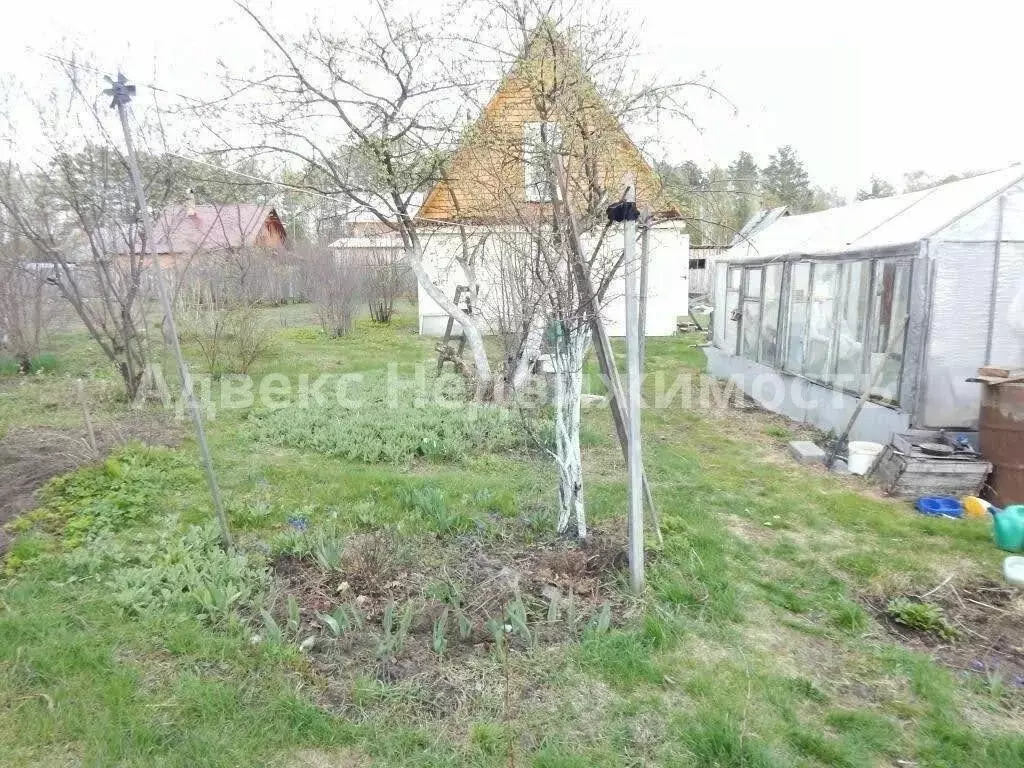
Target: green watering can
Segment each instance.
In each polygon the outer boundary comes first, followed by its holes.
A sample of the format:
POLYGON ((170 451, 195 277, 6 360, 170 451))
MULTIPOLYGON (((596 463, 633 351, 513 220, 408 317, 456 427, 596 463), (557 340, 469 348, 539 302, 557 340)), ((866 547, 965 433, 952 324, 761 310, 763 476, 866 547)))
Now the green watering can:
POLYGON ((1011 552, 1017 552, 1024 551, 1024 505, 1020 504, 1008 506, 1004 509, 997 508, 988 502, 976 497, 964 497, 963 504, 968 517, 982 517, 986 511, 993 516, 993 530, 995 542, 998 548, 1011 552))
POLYGON ((995 542, 1000 549, 1011 552, 1017 552, 1024 551, 1024 505, 1010 505, 1004 509, 999 509, 993 506, 988 509, 993 518, 993 526, 995 542))
POLYGON ((1016 504, 1000 510, 992 506, 989 511, 993 516, 994 535, 996 544, 1002 550, 1013 552, 1024 551, 1024 505, 1016 504))

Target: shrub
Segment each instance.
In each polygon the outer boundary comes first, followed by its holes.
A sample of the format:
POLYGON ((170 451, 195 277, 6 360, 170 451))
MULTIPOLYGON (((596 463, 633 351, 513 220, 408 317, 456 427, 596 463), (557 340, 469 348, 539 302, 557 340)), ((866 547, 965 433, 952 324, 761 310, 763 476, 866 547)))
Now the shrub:
POLYGON ((198 350, 209 373, 216 376, 231 373, 247 374, 253 365, 266 357, 270 349, 271 336, 264 324, 257 308, 251 306, 240 305, 226 310, 200 310, 184 319, 180 334, 182 341, 193 346, 198 350))
POLYGON ((234 367, 232 372, 247 374, 253 365, 266 357, 270 347, 270 335, 264 325, 258 310, 250 306, 242 306, 229 311, 228 316, 228 329, 229 355, 234 367))
POLYGON ((10 375, 37 373, 52 373, 56 371, 58 366, 58 361, 55 355, 51 353, 42 353, 25 360, 6 356, 0 357, 0 375, 10 375))
POLYGON ((35 373, 52 373, 56 371, 58 367, 58 361, 55 355, 51 353, 41 353, 32 358, 30 365, 30 372, 35 373))
POLYGON ((351 258, 346 258, 322 246, 309 244, 300 249, 299 256, 306 294, 314 304, 323 331, 334 339, 350 333, 356 308, 364 296, 364 283, 362 273, 351 258))
POLYGON ((375 462, 400 462, 419 457, 447 461, 463 459, 474 454, 512 450, 524 446, 518 415, 507 409, 496 406, 482 406, 453 409, 432 405, 419 408, 411 406, 388 407, 384 402, 370 402, 354 409, 334 404, 320 404, 303 407, 297 405, 273 411, 255 412, 250 417, 260 438, 271 443, 309 450, 354 461, 375 462))

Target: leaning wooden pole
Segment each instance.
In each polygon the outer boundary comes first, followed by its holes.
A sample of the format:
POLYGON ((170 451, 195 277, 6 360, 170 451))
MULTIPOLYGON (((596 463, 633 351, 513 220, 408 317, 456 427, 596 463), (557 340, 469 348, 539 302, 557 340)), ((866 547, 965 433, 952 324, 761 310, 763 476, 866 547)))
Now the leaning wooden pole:
MULTIPOLYGON (((598 298, 585 263, 585 258, 575 217, 566 205, 566 220, 568 227, 568 244, 572 252, 571 266, 584 303, 590 309, 589 317, 596 355, 600 369, 607 383, 609 404, 614 424, 624 459, 628 459, 627 448, 628 437, 623 386, 618 372, 612 347, 601 317, 598 298)), ((664 543, 658 513, 646 474, 641 466, 642 485, 651 524, 659 544, 664 543)), ((555 177, 559 185, 562 201, 567 200, 567 185, 562 167, 555 158, 555 177)))
MULTIPOLYGON (((183 389, 183 395, 194 425, 201 458, 220 531, 221 542, 225 549, 233 547, 230 532, 206 437, 202 416, 195 395, 192 379, 181 349, 172 306, 159 258, 154 255, 153 266, 160 300, 165 319, 165 326, 176 362, 183 389)), ((124 75, 119 73, 116 80, 110 80, 112 87, 105 92, 112 97, 112 106, 116 107, 124 136, 130 178, 142 221, 144 241, 140 257, 144 259, 147 247, 155 243, 151 218, 127 115, 127 106, 135 92, 134 86, 128 85, 124 75)))

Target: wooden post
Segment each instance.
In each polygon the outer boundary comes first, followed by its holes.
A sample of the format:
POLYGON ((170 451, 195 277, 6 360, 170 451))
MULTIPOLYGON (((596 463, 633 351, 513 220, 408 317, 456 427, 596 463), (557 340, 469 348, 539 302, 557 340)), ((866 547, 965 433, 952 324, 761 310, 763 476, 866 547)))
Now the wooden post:
POLYGON ((96 459, 100 456, 99 449, 86 398, 82 378, 76 379, 76 390, 80 405, 83 411, 83 416, 88 438, 89 446, 96 459))
POLYGON ((623 220, 625 291, 627 374, 627 459, 628 481, 628 536, 630 583, 634 593, 641 594, 644 587, 644 541, 641 450, 640 437, 640 356, 638 276, 636 249, 637 217, 636 212, 635 181, 631 177, 627 182, 623 220))
MULTIPOLYGON (((571 211, 566 206, 566 220, 568 227, 568 243, 573 255, 571 266, 584 303, 590 309, 589 316, 596 356, 602 373, 608 384, 609 405, 623 457, 627 459, 627 415, 625 410, 623 388, 615 362, 614 354, 601 317, 596 292, 587 269, 576 221, 571 211)), ((650 516, 650 521, 659 544, 664 543, 658 515, 649 482, 641 465, 641 472, 644 496, 650 516)), ((561 200, 567 200, 568 189, 563 170, 555 157, 555 177, 560 189, 561 200)))

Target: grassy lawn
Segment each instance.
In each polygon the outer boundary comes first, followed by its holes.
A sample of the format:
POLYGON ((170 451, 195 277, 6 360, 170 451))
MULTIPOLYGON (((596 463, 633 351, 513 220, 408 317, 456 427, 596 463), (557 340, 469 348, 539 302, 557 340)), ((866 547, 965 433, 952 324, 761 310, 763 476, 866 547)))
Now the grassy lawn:
MULTIPOLYGON (((425 384, 434 391, 433 341, 415 335, 415 313, 407 309, 389 328, 362 321, 348 339, 326 339, 305 306, 266 311, 274 337, 271 355, 252 372, 258 383, 282 373, 293 393, 324 372, 349 381, 364 407, 218 408, 209 423, 211 445, 239 550, 230 556, 217 550, 206 489, 187 424, 174 422, 155 404, 131 416, 155 445, 134 442, 53 481, 38 496, 38 509, 13 521, 0 590, 0 763, 6 766, 745 766, 932 766, 1006 768, 1024 766, 1024 680, 949 646, 979 648, 987 627, 954 625, 956 640, 941 643, 907 628, 901 641, 880 607, 897 595, 976 596, 997 578, 1002 555, 991 544, 987 522, 924 519, 906 505, 879 498, 865 483, 794 465, 784 453, 794 427, 759 411, 680 398, 644 413, 645 460, 662 518, 665 544, 651 547, 648 592, 639 600, 629 596, 617 558, 578 553, 554 538, 555 472, 515 415, 414 405, 418 362, 427 361, 425 384), (392 403, 381 393, 389 363, 408 391, 392 403)), ((84 435, 74 380, 82 377, 92 417, 103 435, 124 431, 128 410, 109 371, 81 333, 52 338, 56 372, 0 376, 0 435, 12 442, 42 428, 84 435)), ((584 451, 587 510, 607 547, 622 543, 626 491, 623 465, 605 409, 593 406, 585 414, 584 451)), ((648 370, 670 382, 704 368, 695 337, 650 340, 648 370)), ((992 610, 1019 622, 1024 608, 1019 598, 992 610)))

